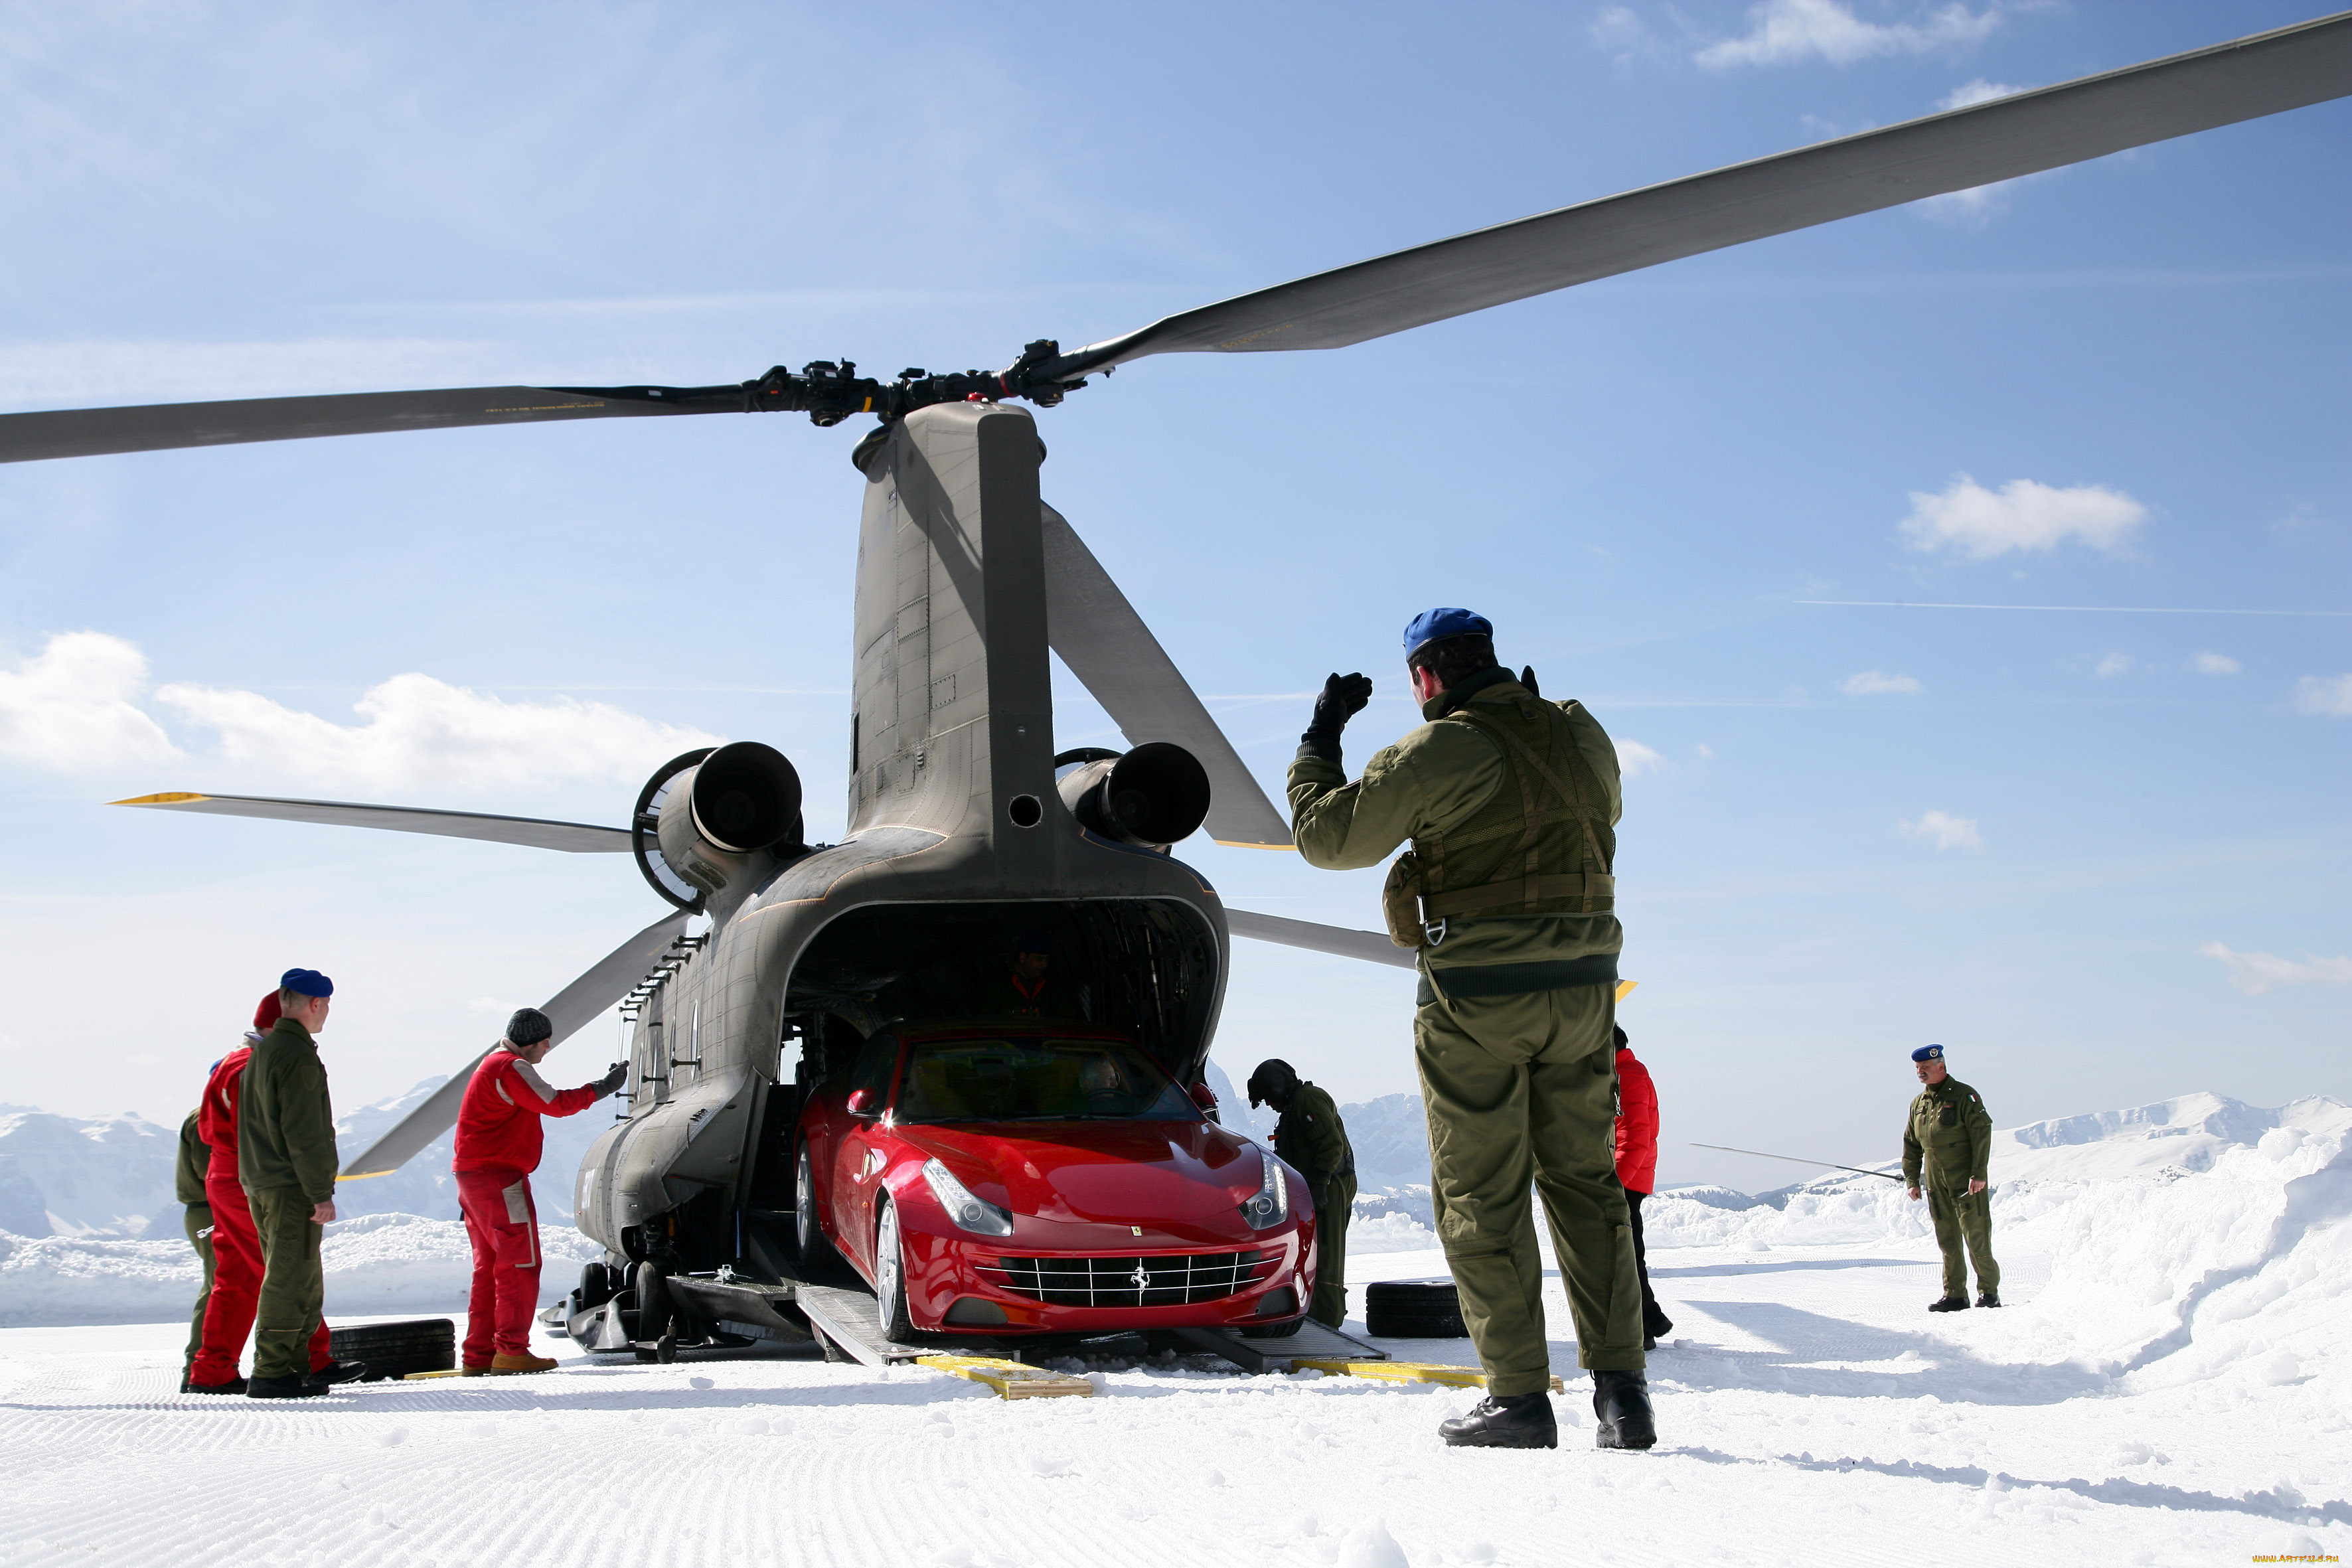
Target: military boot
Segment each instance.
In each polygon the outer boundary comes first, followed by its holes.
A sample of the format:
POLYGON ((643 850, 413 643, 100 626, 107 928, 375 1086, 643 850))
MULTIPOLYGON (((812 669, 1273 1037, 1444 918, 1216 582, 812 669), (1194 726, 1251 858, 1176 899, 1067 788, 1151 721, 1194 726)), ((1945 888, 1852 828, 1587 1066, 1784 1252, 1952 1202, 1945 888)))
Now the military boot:
POLYGON ((1520 1448, 1555 1448, 1558 1441, 1557 1426, 1547 1391, 1511 1396, 1488 1396, 1464 1415, 1441 1423, 1439 1434, 1446 1445, 1520 1448))
POLYGON ((1998 1296, 1997 1289, 1985 1289, 1980 1292, 1975 1303, 1978 1308, 1996 1309, 2003 1306, 1998 1296))
POLYGON ((184 1392, 202 1394, 228 1395, 242 1395, 247 1392, 247 1382, 245 1377, 234 1375, 224 1383, 207 1384, 190 1382, 185 1386, 184 1392))
POLYGON ((1640 1371, 1594 1370, 1593 1405, 1597 1420, 1595 1447, 1645 1450, 1656 1443, 1654 1418, 1647 1390, 1645 1373, 1640 1371))
POLYGON ((326 1367, 310 1371, 305 1381, 314 1388, 321 1391, 342 1384, 362 1380, 367 1374, 366 1363, 356 1361, 331 1361, 326 1367))
POLYGON ((329 1392, 325 1386, 313 1384, 307 1376, 255 1376, 247 1381, 245 1392, 247 1397, 257 1399, 297 1399, 321 1395, 329 1392))
POLYGON ((1970 1304, 1966 1295, 1949 1295, 1930 1303, 1927 1309, 1930 1312, 1952 1312, 1968 1310, 1970 1304))

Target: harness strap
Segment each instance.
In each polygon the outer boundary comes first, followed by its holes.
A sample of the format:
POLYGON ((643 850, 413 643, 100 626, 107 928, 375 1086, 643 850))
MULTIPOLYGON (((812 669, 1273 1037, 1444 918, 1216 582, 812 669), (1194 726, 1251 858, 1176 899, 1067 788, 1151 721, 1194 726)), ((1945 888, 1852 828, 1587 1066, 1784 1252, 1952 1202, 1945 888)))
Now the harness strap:
MULTIPOLYGON (((1577 897, 1583 903, 1598 898, 1613 898, 1613 878, 1603 872, 1586 871, 1579 879, 1580 889, 1551 894, 1538 892, 1537 855, 1534 847, 1540 821, 1533 790, 1520 767, 1510 769, 1519 788, 1526 821, 1522 842, 1526 848, 1526 871, 1522 879, 1487 883, 1477 889, 1459 890, 1454 896, 1495 890, 1498 895, 1478 908, 1522 901, 1530 911, 1543 896, 1577 897), (1589 879, 1597 876, 1607 878, 1610 890, 1604 893, 1591 888, 1589 879), (1516 886, 1523 889, 1517 895, 1504 890, 1516 886)), ((1593 811, 1583 792, 1576 761, 1565 763, 1568 782, 1564 784, 1550 762, 1502 725, 1465 707, 1446 716, 1463 721, 1507 744, 1506 761, 1513 751, 1542 777, 1565 806, 1570 805, 1582 830, 1590 865, 1607 868, 1592 823, 1593 811)), ((1547 710, 1556 721, 1549 727, 1549 749, 1556 756, 1559 731, 1568 727, 1565 714, 1556 708, 1547 710)))
POLYGON ((1600 872, 1516 878, 1444 894, 1423 894, 1422 900, 1423 912, 1432 920, 1468 914, 1506 905, 1555 899, 1614 899, 1614 876, 1600 872))

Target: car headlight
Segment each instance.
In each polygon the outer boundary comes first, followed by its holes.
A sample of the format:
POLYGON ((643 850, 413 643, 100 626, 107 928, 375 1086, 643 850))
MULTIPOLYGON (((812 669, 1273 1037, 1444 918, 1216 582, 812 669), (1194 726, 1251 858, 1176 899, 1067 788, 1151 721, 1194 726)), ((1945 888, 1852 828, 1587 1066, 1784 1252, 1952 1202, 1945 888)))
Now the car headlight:
POLYGON ((1275 1155, 1261 1150, 1263 1174, 1261 1187, 1257 1194, 1241 1205, 1240 1212, 1253 1229, 1265 1230, 1281 1223, 1288 1216, 1289 1209, 1286 1184, 1282 1164, 1275 1155))
POLYGON ((950 1216, 962 1229, 982 1235, 1008 1237, 1013 1230, 1010 1213, 975 1196, 936 1157, 926 1161, 922 1173, 929 1187, 950 1216))

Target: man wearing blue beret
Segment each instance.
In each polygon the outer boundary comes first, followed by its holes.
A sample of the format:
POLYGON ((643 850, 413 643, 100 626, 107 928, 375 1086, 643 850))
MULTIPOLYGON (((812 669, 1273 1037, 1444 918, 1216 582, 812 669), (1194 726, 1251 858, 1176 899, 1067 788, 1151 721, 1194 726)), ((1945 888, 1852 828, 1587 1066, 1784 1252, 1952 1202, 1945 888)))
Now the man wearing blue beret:
POLYGON ((1976 1090, 1948 1075, 1942 1045, 1927 1045, 1910 1053, 1923 1089, 1911 1104, 1904 1139, 1903 1171, 1909 1197, 1916 1202, 1925 1193, 1943 1260, 1943 1295, 1927 1308, 1936 1313, 1968 1310, 1966 1253, 1973 1258, 1979 1291, 1977 1307, 1998 1308, 2000 1270, 1990 1249, 1988 1173, 1992 1122, 1976 1090))
POLYGON ((1333 869, 1375 866, 1410 840, 1391 872, 1382 900, 1391 938, 1419 954, 1414 1049, 1430 1128, 1436 1224, 1486 1380, 1487 1398, 1439 1430, 1450 1446, 1556 1447, 1532 1186, 1540 1193, 1574 1321, 1580 1363, 1593 1373, 1598 1447, 1648 1449, 1657 1438, 1645 1380, 1642 1292, 1626 1198, 1614 1171, 1614 996, 1622 933, 1613 910, 1613 858, 1621 803, 1619 763, 1609 735, 1578 702, 1544 702, 1528 670, 1517 679, 1497 665, 1488 621, 1463 608, 1437 608, 1414 618, 1403 636, 1408 674, 1425 722, 1372 757, 1353 784, 1341 763, 1340 731, 1371 695, 1367 677, 1330 675, 1287 778, 1297 847, 1308 864, 1333 869))

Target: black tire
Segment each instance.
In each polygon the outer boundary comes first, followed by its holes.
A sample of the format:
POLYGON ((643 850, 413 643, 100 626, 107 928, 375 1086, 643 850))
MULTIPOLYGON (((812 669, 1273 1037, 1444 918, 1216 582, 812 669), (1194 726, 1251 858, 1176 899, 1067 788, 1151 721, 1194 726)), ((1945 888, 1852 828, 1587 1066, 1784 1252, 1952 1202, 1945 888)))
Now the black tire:
POLYGON ((880 1216, 877 1221, 875 1268, 878 1310, 887 1338, 898 1343, 911 1343, 917 1337, 907 1305, 903 1246, 894 1203, 886 1196, 882 1201, 880 1216))
POLYGON ((795 1162, 795 1194, 794 1226, 797 1258, 805 1269, 817 1269, 835 1261, 837 1254, 824 1235, 817 1217, 817 1203, 812 1163, 807 1144, 803 1139, 800 1144, 795 1162))
POLYGON ((1373 1338, 1423 1339, 1456 1339, 1467 1337, 1455 1286, 1450 1278, 1418 1280, 1376 1282, 1365 1287, 1365 1321, 1367 1332, 1373 1338))
POLYGON ((367 1365, 366 1382, 404 1377, 411 1372, 448 1371, 457 1366, 455 1326, 451 1319, 437 1319, 341 1327, 331 1330, 331 1355, 337 1361, 358 1361, 367 1365))
POLYGON ((658 1264, 649 1261, 638 1265, 635 1275, 636 1322, 635 1336, 638 1342, 658 1341, 668 1331, 673 1313, 673 1306, 666 1286, 667 1271, 658 1264))

